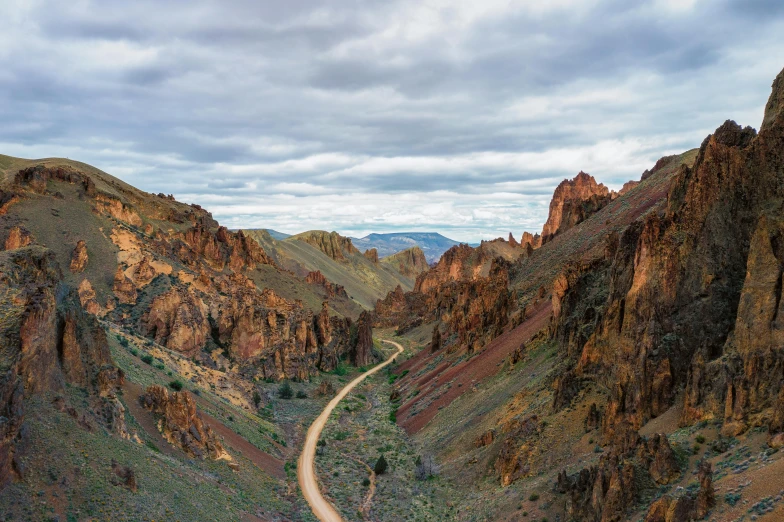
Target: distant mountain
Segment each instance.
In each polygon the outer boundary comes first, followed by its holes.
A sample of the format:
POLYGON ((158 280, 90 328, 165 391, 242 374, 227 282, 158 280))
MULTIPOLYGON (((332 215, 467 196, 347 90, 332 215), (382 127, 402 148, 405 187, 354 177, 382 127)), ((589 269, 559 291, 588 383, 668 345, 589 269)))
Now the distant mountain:
POLYGON ((361 238, 352 238, 353 245, 362 250, 376 248, 380 259, 418 245, 424 253, 428 263, 434 263, 438 261, 443 253, 454 245, 461 243, 437 233, 419 232, 402 232, 382 234, 373 233, 361 238))
POLYGON ((291 234, 288 234, 271 229, 263 229, 273 238, 277 240, 282 240, 291 237, 291 234))

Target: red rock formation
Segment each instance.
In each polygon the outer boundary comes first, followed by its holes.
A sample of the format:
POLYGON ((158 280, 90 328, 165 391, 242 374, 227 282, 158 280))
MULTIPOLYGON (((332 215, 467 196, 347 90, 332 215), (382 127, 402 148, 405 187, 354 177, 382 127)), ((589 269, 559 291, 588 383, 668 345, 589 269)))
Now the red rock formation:
POLYGON ((98 315, 101 311, 100 305, 97 301, 95 292, 89 280, 85 279, 79 284, 78 291, 79 299, 82 306, 87 312, 93 315, 98 315))
POLYGON ((377 249, 376 248, 372 248, 367 250, 363 254, 365 258, 366 258, 375 264, 379 263, 379 258, 377 249))
POLYGON ((488 260, 484 249, 475 249, 465 244, 460 244, 452 247, 444 253, 435 267, 417 277, 414 291, 424 293, 443 285, 448 282, 475 278, 479 276, 483 263, 488 260))
POLYGON ((511 232, 510 231, 508 238, 508 242, 511 246, 516 247, 520 246, 520 245, 516 240, 511 232))
POLYGON ((164 387, 157 385, 150 385, 139 398, 139 402, 150 411, 161 416, 160 428, 163 435, 170 443, 184 451, 188 455, 199 458, 223 459, 232 460, 223 447, 218 437, 206 423, 198 412, 195 401, 189 392, 185 391, 169 393, 164 387))
POLYGON ((141 320, 140 330, 160 344, 174 350, 186 353, 192 353, 202 348, 205 344, 210 331, 207 306, 191 291, 177 287, 155 298, 141 320))
POLYGON ((417 246, 394 254, 383 259, 384 263, 388 264, 401 274, 407 277, 414 278, 420 274, 427 271, 429 268, 426 258, 422 250, 417 246))
POLYGON ((602 184, 598 184, 593 177, 581 171, 573 180, 564 180, 556 189, 550 204, 549 215, 542 232, 542 244, 552 239, 555 235, 575 226, 602 208, 611 201, 612 196, 608 188, 602 184))
POLYGON ((533 235, 528 232, 523 232, 521 243, 521 247, 532 250, 541 247, 542 240, 541 235, 537 233, 533 235))
POLYGON ((346 254, 360 253, 353 245, 350 238, 344 237, 335 232, 317 231, 309 231, 292 237, 293 238, 307 243, 317 248, 331 258, 337 261, 346 261, 346 254))
POLYGON ((86 244, 84 240, 79 240, 76 245, 72 253, 70 264, 70 271, 74 273, 79 273, 83 272, 87 265, 88 261, 88 254, 86 244))
POLYGON ((255 240, 246 236, 241 230, 235 233, 230 231, 224 227, 218 227, 215 231, 201 224, 197 224, 186 232, 182 237, 183 244, 170 246, 181 260, 191 267, 197 267, 203 260, 214 269, 220 271, 227 267, 235 271, 241 271, 245 269, 254 269, 260 264, 275 265, 272 260, 255 240))
POLYGON ((135 304, 137 297, 137 291, 136 287, 130 279, 125 274, 121 265, 118 265, 114 278, 113 287, 113 291, 120 304, 135 304))
POLYGON ((530 460, 540 435, 540 425, 537 416, 533 416, 513 423, 502 443, 498 457, 495 464, 495 469, 499 473, 502 486, 506 486, 521 478, 528 476, 533 472, 530 460))
POLYGON ((140 288, 150 283, 156 275, 155 269, 151 266, 149 258, 145 255, 139 263, 134 269, 133 273, 136 286, 140 288))
POLYGON ((640 182, 638 181, 632 181, 625 182, 621 189, 618 193, 619 197, 624 195, 638 186, 640 182))
POLYGON ((351 360, 353 365, 358 367, 363 366, 367 366, 374 362, 373 350, 372 327, 372 318, 371 313, 364 310, 361 314, 357 323, 357 339, 350 353, 351 360))
POLYGON ((120 404, 113 395, 114 389, 122 381, 122 374, 113 366, 104 332, 94 318, 83 312, 75 294, 66 287, 56 292, 63 276, 52 252, 41 247, 24 247, 0 254, 0 293, 11 298, 10 303, 19 311, 8 315, 0 330, 0 343, 3 347, 3 363, 7 371, 0 376, 0 415, 6 419, 0 425, 0 487, 21 476, 21 468, 14 457, 20 440, 17 436, 23 420, 23 396, 46 392, 60 391, 65 384, 83 388, 95 417, 114 432, 124 433, 124 424, 110 424, 105 413, 115 411, 120 404))
POLYGON ((27 231, 23 226, 16 225, 10 229, 10 230, 4 244, 4 250, 11 250, 27 246, 32 243, 32 237, 29 231, 27 231))
POLYGON ((305 278, 306 283, 317 285, 323 287, 328 298, 340 297, 349 298, 343 286, 329 282, 323 274, 319 271, 309 272, 305 278))

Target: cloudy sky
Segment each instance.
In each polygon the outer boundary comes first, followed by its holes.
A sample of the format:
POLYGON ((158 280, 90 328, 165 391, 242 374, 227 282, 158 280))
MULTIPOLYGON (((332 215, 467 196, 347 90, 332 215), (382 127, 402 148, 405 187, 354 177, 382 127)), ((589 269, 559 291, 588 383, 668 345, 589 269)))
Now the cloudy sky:
POLYGON ((399 0, 95 1, 48 2, 4 0, 0 7, 0 153, 24 157, 62 156, 88 162, 147 191, 172 193, 181 201, 201 203, 228 227, 267 227, 289 232, 318 228, 354 235, 395 230, 437 231, 459 240, 472 241, 541 228, 554 186, 583 169, 614 189, 638 176, 661 156, 692 148, 727 118, 758 127, 773 78, 784 66, 784 3, 779 0, 664 0, 648 2, 572 0, 528 1, 399 0))

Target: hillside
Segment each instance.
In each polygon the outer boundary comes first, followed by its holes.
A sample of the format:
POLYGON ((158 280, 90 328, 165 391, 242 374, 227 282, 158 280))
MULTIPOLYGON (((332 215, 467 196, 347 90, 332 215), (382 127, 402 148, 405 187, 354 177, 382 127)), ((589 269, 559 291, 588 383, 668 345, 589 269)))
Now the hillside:
POLYGON ((329 372, 347 374, 380 358, 367 314, 345 294, 281 268, 254 239, 220 226, 204 208, 175 201, 170 195, 145 193, 87 164, 60 159, 25 160, 0 155, 0 339, 0 415, 0 513, 12 520, 76 519, 184 519, 236 520, 250 516, 268 520, 307 519, 309 515, 287 471, 297 456, 291 450, 303 436, 303 422, 315 417, 338 382, 329 372), (278 397, 279 382, 297 380, 297 403, 278 397))
POLYGON ((439 266, 418 279, 414 293, 393 292, 375 308, 378 327, 396 325, 399 333, 422 350, 399 368, 394 400, 397 422, 442 465, 443 478, 469 497, 456 520, 521 520, 520 515, 553 520, 627 520, 666 521, 703 519, 735 520, 751 514, 754 520, 779 520, 784 514, 778 477, 784 465, 778 451, 784 442, 781 348, 778 317, 782 256, 779 248, 784 192, 784 70, 775 80, 760 132, 727 120, 695 150, 664 158, 618 195, 609 192, 584 173, 558 187, 541 241, 516 260, 493 259, 488 275, 481 274, 482 253, 466 247, 443 257, 439 266))
POLYGON ((375 248, 378 252, 380 258, 384 258, 413 247, 418 246, 424 253, 429 264, 436 263, 443 253, 450 248, 461 243, 437 233, 407 232, 382 234, 376 233, 370 234, 362 238, 351 238, 354 245, 363 250, 375 248))
POLYGON ((283 240, 277 240, 264 230, 247 230, 243 232, 258 242, 278 265, 301 277, 320 280, 324 278, 325 284, 341 286, 349 298, 365 309, 372 309, 376 301, 398 286, 408 290, 413 288, 413 276, 401 273, 398 267, 388 263, 381 263, 367 257, 354 246, 352 240, 339 235, 335 232, 311 231, 291 236, 283 240))

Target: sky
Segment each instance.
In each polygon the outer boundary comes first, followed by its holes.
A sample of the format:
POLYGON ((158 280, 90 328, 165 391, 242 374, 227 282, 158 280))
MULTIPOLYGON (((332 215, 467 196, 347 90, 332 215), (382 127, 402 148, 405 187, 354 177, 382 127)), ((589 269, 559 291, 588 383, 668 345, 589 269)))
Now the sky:
POLYGON ((229 228, 271 228, 290 233, 313 229, 335 230, 358 238, 370 232, 435 231, 464 242, 541 230, 554 187, 583 169, 614 190, 652 166, 659 157, 692 149, 727 118, 758 128, 773 79, 784 65, 784 3, 779 0, 662 0, 646 2, 582 0, 519 1, 407 0, 88 1, 52 2, 5 0, 0 4, 0 153, 27 158, 66 157, 92 164, 148 192, 174 194, 178 200, 202 205, 229 228))

